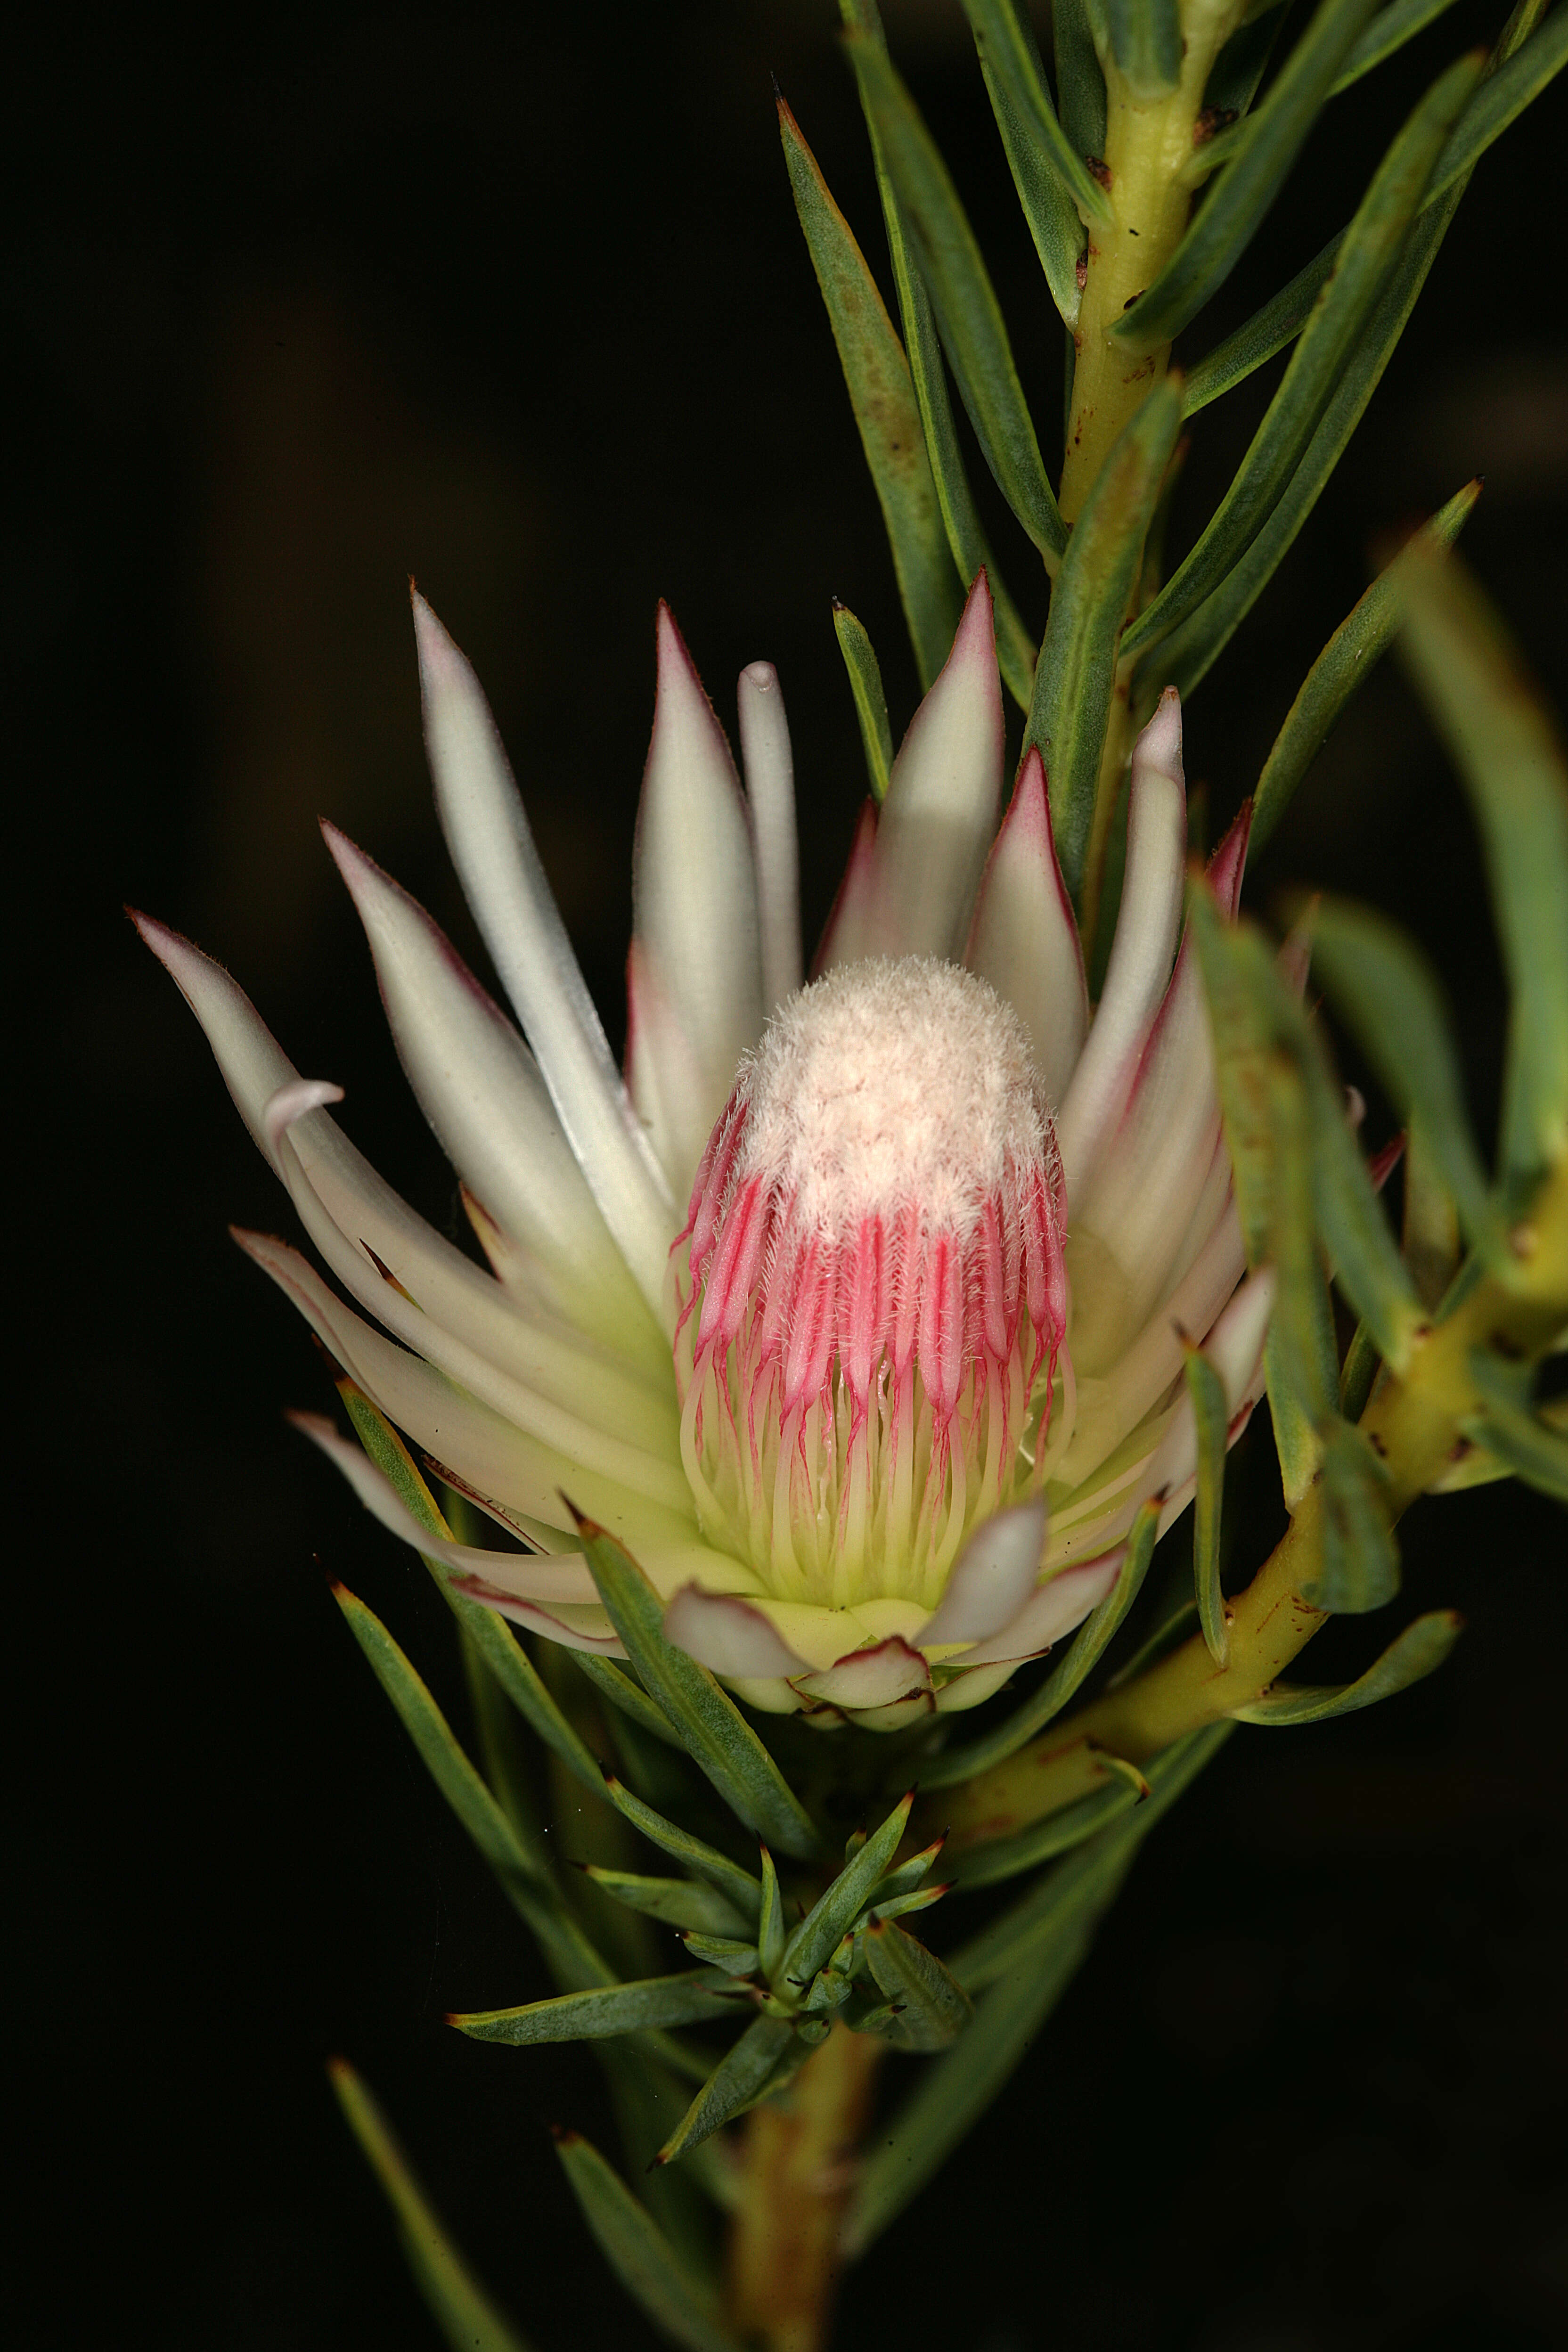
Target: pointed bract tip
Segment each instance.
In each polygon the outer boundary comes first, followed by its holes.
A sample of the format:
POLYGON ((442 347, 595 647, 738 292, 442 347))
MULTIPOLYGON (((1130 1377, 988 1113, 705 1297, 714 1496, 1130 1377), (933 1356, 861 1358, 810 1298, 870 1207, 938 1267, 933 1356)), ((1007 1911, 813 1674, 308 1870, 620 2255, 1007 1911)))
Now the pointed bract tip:
POLYGON ((558 2147, 574 2147, 582 2144, 582 2135, 574 2129, 552 2123, 548 2126, 552 2140, 558 2147))
POLYGON ((1183 762, 1183 730, 1181 700, 1174 686, 1165 688, 1155 711, 1137 739, 1132 755, 1134 768, 1152 769, 1184 788, 1183 762))
POLYGON ((340 2054, 334 2054, 328 2057, 326 2063, 326 2071, 334 2084, 341 2083, 353 2079, 354 2070, 346 2059, 340 2054))
POLYGON ((605 1533, 604 1528, 580 1512, 565 1491, 558 1488, 557 1493, 570 1514, 578 1532, 590 1539, 601 1538, 605 1533))

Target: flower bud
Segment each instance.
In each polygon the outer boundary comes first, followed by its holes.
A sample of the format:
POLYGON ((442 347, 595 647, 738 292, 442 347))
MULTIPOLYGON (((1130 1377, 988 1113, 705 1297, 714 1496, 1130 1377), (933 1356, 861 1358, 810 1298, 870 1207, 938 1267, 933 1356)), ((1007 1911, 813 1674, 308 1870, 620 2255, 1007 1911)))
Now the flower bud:
POLYGON ((774 1597, 837 1608, 889 1598, 935 1608, 966 1537, 982 1518, 1039 1492, 1056 1359, 1067 1321, 1063 1185, 1052 1120, 1019 1019, 984 980, 946 961, 911 957, 840 966, 784 1003, 746 1060, 700 1163, 675 1261, 678 1317, 675 1349, 683 1459, 707 1539, 748 1561, 774 1597))

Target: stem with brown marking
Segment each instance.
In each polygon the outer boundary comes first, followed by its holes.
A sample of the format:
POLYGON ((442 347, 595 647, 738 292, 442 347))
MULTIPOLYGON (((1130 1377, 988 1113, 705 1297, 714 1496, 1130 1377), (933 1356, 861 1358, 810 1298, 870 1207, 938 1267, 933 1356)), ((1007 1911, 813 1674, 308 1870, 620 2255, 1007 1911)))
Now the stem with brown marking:
MULTIPOLYGON (((1231 1605, 1229 1664, 1218 1668, 1198 1634, 1134 1680, 1103 1696, 976 1780, 943 1791, 938 1809, 950 1830, 950 1851, 1019 1829, 1074 1801, 1107 1779, 1097 1750, 1143 1763, 1173 1740, 1257 1701, 1326 1621, 1301 1595, 1318 1572, 1320 1492, 1314 1484, 1301 1499, 1287 1533, 1250 1585, 1231 1605)), ((1529 1222, 1513 1234, 1514 1259, 1505 1274, 1484 1276, 1446 1319, 1421 1333, 1402 1374, 1384 1373, 1359 1424, 1387 1468, 1386 1509, 1390 1526, 1435 1481, 1461 1443, 1461 1423, 1480 1403, 1468 1367, 1471 1350, 1484 1346, 1525 1361, 1539 1357, 1568 1321, 1568 1159, 1544 1182, 1529 1222)), ((911 1837, 930 1833, 917 1812, 911 1837)))
POLYGON ((742 2159, 742 2187, 730 2240, 730 2299, 732 2325, 740 2337, 773 2352, 818 2352, 826 2340, 838 2269, 841 2224, 868 2114, 875 2065, 883 2046, 875 2040, 837 2025, 800 2069, 784 2095, 754 2107, 746 2121, 742 2159))

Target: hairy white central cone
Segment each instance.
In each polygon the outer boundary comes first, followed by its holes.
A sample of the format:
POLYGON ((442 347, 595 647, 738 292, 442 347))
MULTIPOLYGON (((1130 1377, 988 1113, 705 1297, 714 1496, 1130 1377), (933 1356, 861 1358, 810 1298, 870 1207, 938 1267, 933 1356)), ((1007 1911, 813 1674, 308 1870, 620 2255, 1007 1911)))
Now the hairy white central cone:
POLYGON ((782 1005, 742 1068, 700 1164, 675 1261, 683 1458, 706 1536, 754 1566, 774 1596, 843 1608, 886 1597, 936 1606, 964 1539, 980 1519, 1037 1491, 1057 1349, 1066 1323, 1061 1171, 1050 1116, 1018 1017, 982 979, 942 961, 912 959, 846 964, 782 1005))

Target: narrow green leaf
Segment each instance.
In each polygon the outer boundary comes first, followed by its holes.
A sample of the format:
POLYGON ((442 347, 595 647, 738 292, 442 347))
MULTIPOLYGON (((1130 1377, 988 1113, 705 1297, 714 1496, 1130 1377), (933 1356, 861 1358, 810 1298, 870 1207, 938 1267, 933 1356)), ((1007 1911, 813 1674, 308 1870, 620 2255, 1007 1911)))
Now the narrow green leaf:
POLYGON ((860 2175, 843 2237, 847 2259, 858 2260, 927 2183, 1015 2074, 1026 2049, 1066 1990, 1087 1949, 1093 1925, 1087 1923, 1068 1929, 1028 1965, 1014 1970, 977 2004, 973 2022, 957 2046, 922 2072, 917 2088, 890 2122, 877 2132, 860 2175))
POLYGON ((617 1712, 665 1746, 685 1752, 683 1744, 673 1726, 620 1662, 585 1652, 574 1651, 567 1653, 574 1665, 617 1712))
POLYGON ((1392 0, 1392 4, 1380 9, 1356 42, 1330 93, 1331 98, 1342 92, 1385 60, 1453 5, 1453 0, 1392 0))
POLYGON ((1253 120, 1252 134, 1203 205, 1168 264, 1112 331, 1134 352, 1147 352, 1171 342, 1224 282, 1260 224, 1316 119, 1324 97, 1372 11, 1372 0, 1321 0, 1321 5, 1279 71, 1253 120))
POLYGON ((540 1759, 517 1716, 466 1632, 458 1628, 458 1638, 482 1776, 494 1795, 529 1860, 533 1875, 542 1883, 554 1884, 554 1859, 535 1798, 535 1783, 540 1759))
POLYGON ((684 2263, 648 2211, 592 2144, 574 2131, 556 2134, 556 2151, 585 2222, 623 2286, 662 2334, 692 2352, 738 2352, 736 2341, 724 2328, 716 2295, 708 2282, 684 2263))
POLYGON ((1000 1725, 980 1738, 939 1754, 922 1765, 921 1783, 923 1791, 955 1785, 1012 1757, 1059 1712, 1090 1673, 1122 1622, 1143 1582, 1157 1537, 1159 1511, 1156 1504, 1145 1504, 1132 1521, 1117 1584, 1084 1622, 1069 1649, 1041 1686, 1000 1725))
MULTIPOLYGON (((900 295, 921 419, 951 550, 960 579, 968 587, 984 567, 992 594, 998 663, 1004 683, 1021 710, 1028 708, 1037 648, 1004 583, 976 512, 958 442, 936 325, 925 287, 912 262, 909 262, 900 295)), ((896 202, 889 181, 886 193, 889 206, 896 202)))
MULTIPOLYGON (((1298 694, 1264 765, 1255 794, 1249 855, 1255 855, 1272 833, 1299 784, 1344 707, 1396 635, 1401 620, 1399 588, 1410 567, 1403 550, 1373 583, 1318 657, 1298 694)), ((1463 487, 1415 536, 1424 548, 1451 547, 1478 502, 1482 487, 1479 478, 1463 487)))
POLYGON ((1308 1095, 1296 1064, 1278 1055, 1268 1067, 1268 1097, 1273 1125, 1272 1210, 1269 1247, 1279 1288, 1265 1349, 1265 1365, 1285 1500, 1292 1513, 1320 1472, 1321 1459, 1321 1429, 1333 1411, 1336 1379, 1332 1308, 1317 1239, 1308 1095))
MULTIPOLYGON (((910 248, 900 201, 887 165, 875 118, 863 100, 910 369, 928 457, 959 586, 967 590, 983 567, 986 571, 994 604, 999 665, 1005 684, 1021 709, 1027 709, 1037 648, 1004 584, 975 510, 952 414, 939 339, 929 296, 910 248)), ((885 47, 875 0, 840 0, 845 26, 879 47, 885 47)))
POLYGON ((671 1879, 640 1875, 590 1864, 584 1874, 616 1901, 638 1913, 678 1928, 689 1928, 711 1935, 739 1937, 745 1934, 750 1924, 742 1912, 713 1886, 688 1879, 671 1879))
POLYGON ((1446 138, 1475 87, 1484 61, 1479 55, 1463 58, 1447 70, 1424 96, 1391 145, 1338 247, 1332 271, 1319 294, 1284 375, 1237 473, 1200 538, 1156 597, 1127 630, 1123 650, 1130 658, 1155 642, 1192 614, 1227 574, 1279 501, 1323 412, 1344 361, 1390 276, 1446 138))
POLYGON ((1277 5, 1244 11, 1241 23, 1226 40, 1215 61, 1204 90, 1204 110, 1223 116, 1244 118, 1247 114, 1289 9, 1289 0, 1277 0, 1277 5))
POLYGON ((1201 1627, 1211 1655, 1221 1670, 1229 1663, 1229 1634, 1220 1575, 1221 1508, 1228 1438, 1228 1410, 1224 1381, 1212 1361, 1195 1346, 1186 1351, 1185 1365, 1187 1390, 1194 1414, 1196 1438, 1196 1483, 1194 1513, 1194 1570, 1201 1627))
POLYGON ((1445 1660, 1463 1628, 1463 1619, 1454 1611, 1440 1611, 1421 1616, 1401 1633, 1369 1670, 1352 1684, 1332 1687, 1277 1685, 1251 1706, 1234 1711, 1232 1719, 1251 1725, 1289 1727, 1322 1720, 1373 1705, 1403 1690, 1432 1672, 1445 1660))
POLYGON ((744 1943, 731 1937, 712 1936, 694 1931, 683 1935, 682 1941, 693 1958, 728 1976, 747 1979, 757 1972, 760 1962, 759 1951, 755 1944, 744 1943))
POLYGON ((1421 1303, 1429 1315, 1436 1315, 1458 1271, 1462 1255, 1458 1208, 1422 1135, 1407 1136, 1403 1163, 1404 1212, 1401 1248, 1421 1303))
POLYGON ((982 70, 1015 188, 1055 306, 1069 333, 1076 324, 1081 302, 1079 272, 1087 241, 1079 213, 1018 94, 995 69, 992 54, 976 36, 982 70))
POLYGON ((1305 325, 1322 289, 1332 274, 1343 236, 1342 230, 1245 323, 1194 365, 1187 374, 1183 415, 1188 418, 1231 390, 1292 341, 1305 325))
POLYGON ((1184 44, 1177 0, 1101 0, 1110 45, 1121 78, 1137 100, 1152 100, 1170 94, 1179 80, 1184 44))
POLYGON ((887 1873, 873 1891, 871 1901, 876 1907, 881 1907, 884 1902, 920 1885, 926 1878, 942 1849, 945 1840, 945 1832, 918 1853, 887 1873))
POLYGON ((603 1790, 617 1811, 652 1843, 723 1895, 748 1926, 758 1916, 763 1892, 758 1881, 727 1857, 660 1815, 612 1775, 602 1782, 603 1790))
POLYGON ((880 1991, 901 2011, 896 2031, 888 2037, 910 2052, 927 2053, 948 2047, 970 2021, 973 2006, 964 1988, 939 1958, 896 1924, 874 1916, 865 1930, 863 1944, 867 1962, 880 1991))
POLYGON ((1106 142, 1107 95, 1090 18, 1090 0, 1056 0, 1051 14, 1058 115, 1067 142, 1074 152, 1084 159, 1103 159, 1106 142))
POLYGON ((1068 537, 1044 467, 1000 310, 984 263, 944 163, 885 48, 854 33, 847 43, 867 111, 875 124, 888 172, 938 319, 945 348, 987 464, 1013 510, 1043 555, 1059 558, 1068 537))
POLYGON ((694 2098, 684 2117, 659 2151, 657 2161, 664 2165, 707 2138, 765 2094, 796 2037, 790 2023, 767 2016, 757 2017, 721 2061, 694 2098))
POLYGON ((779 100, 779 116, 784 152, 798 215, 826 308, 868 463, 879 501, 922 686, 930 685, 945 662, 963 604, 950 559, 908 362, 862 254, 786 104, 779 100))
POLYGON ((1485 152, 1552 81, 1568 61, 1568 11, 1558 5, 1538 31, 1489 75, 1446 145, 1432 175, 1426 202, 1432 204, 1466 178, 1485 152))
POLYGON ((342 2111, 394 2210, 407 2258, 429 2310, 452 2352, 527 2352, 526 2341, 510 2326, 474 2279, 437 2217, 368 2087, 347 2062, 338 2058, 329 2062, 329 2075, 342 2111))
POLYGON ((1302 1595, 1316 1607, 1337 1612, 1362 1613, 1384 1604, 1399 1589, 1399 1554, 1389 1523, 1386 1471, 1363 1433, 1334 1415, 1320 1425, 1322 1550, 1317 1576, 1302 1595))
POLYGON ((501 1809, 460 1746, 422 1678, 378 1618, 344 1586, 333 1584, 333 1597, 440 1791, 484 1859, 503 1880, 543 1886, 501 1809))
POLYGON ((881 1917, 889 1919, 906 1916, 931 1906, 952 1891, 953 1881, 916 1889, 887 1899, 879 1899, 874 1907, 881 1917))
MULTIPOLYGON (((1196 688, 1273 575, 1326 484, 1378 383, 1402 332, 1468 182, 1463 169, 1437 194, 1438 184, 1447 180, 1449 150, 1445 151, 1428 184, 1425 206, 1365 331, 1350 356, 1300 466, 1276 508, 1228 578, 1163 644, 1137 677, 1139 705, 1152 709, 1161 686, 1175 684, 1184 698, 1196 688)), ((1540 17, 1538 0, 1520 0, 1493 49, 1488 70, 1493 79, 1517 53, 1540 17)), ((1472 101, 1454 137, 1462 141, 1477 107, 1492 86, 1489 79, 1472 101)))
POLYGON ((955 2048, 924 2070, 914 2094, 879 2131, 864 2167, 843 2236, 848 2258, 857 2260, 928 2182, 994 2098, 1015 2076, 1025 2050, 1062 1995, 1088 1949, 1096 1925, 1153 1822, 1223 1744, 1232 1727, 1223 1722, 1178 1743, 1149 1769, 1157 1793, 1132 1816, 1050 1874, 1048 1901, 1035 1888, 1005 1918, 1016 1921, 1024 1906, 1034 1906, 1035 1927, 975 1939, 952 1963, 954 1972, 972 1992, 979 1987, 974 1967, 990 1968, 984 1980, 994 1988, 977 2003, 973 2021, 955 2048))
POLYGON ((1363 1321, 1356 1327, 1342 1366, 1339 1387, 1339 1410, 1342 1416, 1352 1423, 1358 1423, 1365 1411, 1381 1361, 1375 1343, 1363 1321))
POLYGON ((564 2042, 735 2017, 743 1994, 717 1986, 712 1970, 706 1969, 616 1984, 494 2011, 452 2014, 447 2021, 471 2039, 519 2046, 564 2042))
POLYGON ((1101 1759, 1115 1774, 1112 1783, 1016 1832, 964 1849, 953 1866, 953 1881, 965 1891, 1003 1881, 1072 1850, 1143 1801, 1149 1793, 1148 1782, 1136 1768, 1108 1756, 1101 1759))
POLYGON ((1461 772, 1483 840, 1494 911, 1511 992, 1500 1150, 1503 1177, 1518 1207, 1568 1146, 1568 773, 1555 728, 1495 615, 1456 561, 1426 556, 1410 565, 1401 584, 1406 614, 1402 652, 1461 772))
POLYGON ((826 1963, 848 1929, 863 1910, 888 1868, 902 1837, 913 1802, 913 1793, 906 1795, 853 1855, 790 1937, 784 1957, 782 1972, 786 1980, 803 1990, 826 1963))
POLYGON ((1457 1205, 1464 1230, 1487 1264, 1494 1268, 1510 1263, 1508 1244, 1489 1199, 1488 1181, 1470 1129, 1458 1056, 1438 979, 1415 944, 1381 915, 1348 901, 1326 898, 1318 905, 1312 922, 1313 967, 1335 1008, 1357 1040, 1405 1127, 1418 1130, 1457 1205))
POLYGON ((782 1971, 787 1938, 781 1893, 776 1870, 765 1844, 762 1849, 762 1893, 757 1936, 761 1969, 770 1985, 776 1985, 782 1971))
MULTIPOLYGON (((1196 887, 1189 893, 1189 918, 1198 947, 1216 1051, 1221 1105, 1248 1265, 1255 1266, 1281 1245, 1274 1225, 1279 1122, 1288 1115, 1310 1144, 1317 1217, 1345 1296, 1366 1320, 1386 1362, 1402 1370, 1425 1317, 1371 1182, 1319 1037, 1279 973, 1271 953, 1253 925, 1224 922, 1208 892, 1196 887), (1292 1083, 1304 1088, 1304 1103, 1293 1107, 1287 1098, 1292 1083)), ((1313 1415, 1330 1408, 1336 1374, 1332 1352, 1313 1342, 1310 1387, 1313 1415)), ((1288 1324, 1294 1309, 1282 1293, 1294 1276, 1281 1266, 1282 1316, 1288 1324)), ((1300 1336, 1308 1327, 1299 1315, 1293 1327, 1300 1336)), ((1287 1226, 1286 1242, 1299 1232, 1294 1220, 1287 1226)))
POLYGON ((849 679, 864 750, 872 797, 879 805, 885 799, 893 755, 890 728, 879 667, 868 635, 859 619, 837 599, 833 600, 833 625, 849 679))
POLYGON ((1083 157, 1074 148, 1058 119, 1031 27, 1014 0, 963 0, 988 87, 998 85, 1047 169, 1083 222, 1107 227, 1114 226, 1115 214, 1106 193, 1088 170, 1083 157))
POLYGON ((1075 1921, 1096 1916, 1115 1889, 1143 1837, 1224 1743, 1230 1724, 1221 1721, 1175 1741, 1144 1768, 1151 1793, 1145 1801, 1061 1862, 951 1957, 950 1966, 973 1994, 1030 1959, 1050 1938, 1075 1921))
POLYGON ((1024 748, 1038 745, 1050 777, 1053 822, 1064 880, 1076 898, 1081 885, 1116 671, 1118 645, 1163 478, 1174 449, 1181 419, 1181 378, 1173 372, 1144 401, 1115 442, 1084 504, 1054 587, 1047 629, 1036 669, 1024 748))
POLYGON ((1191 1621, 1196 1617, 1196 1598, 1189 1593, 1184 1595, 1164 1613, 1142 1643, 1108 1676, 1104 1687, 1108 1691, 1122 1688, 1186 1639, 1191 1621))
POLYGON ((1520 1391, 1518 1369, 1504 1365, 1480 1349, 1470 1356, 1470 1371, 1483 1400, 1480 1411, 1466 1418, 1464 1432, 1529 1486, 1561 1501, 1568 1502, 1568 1429, 1550 1423, 1531 1408, 1520 1391))
POLYGON ((577 1524, 599 1594, 647 1693, 674 1725, 689 1752, 736 1814, 762 1836, 795 1856, 809 1857, 818 1850, 818 1834, 768 1751, 713 1675, 666 1640, 662 1629, 663 1606, 656 1589, 623 1546, 593 1523, 579 1518, 577 1524))
MULTIPOLYGON (((426 1559, 425 1563, 468 1639, 517 1710, 584 1784, 597 1793, 602 1782, 601 1767, 556 1704, 504 1619, 457 1590, 447 1570, 437 1560, 426 1559)), ((410 1514, 434 1535, 448 1538, 452 1531, 398 1434, 368 1398, 348 1379, 337 1383, 353 1426, 369 1458, 386 1475, 410 1514)))

